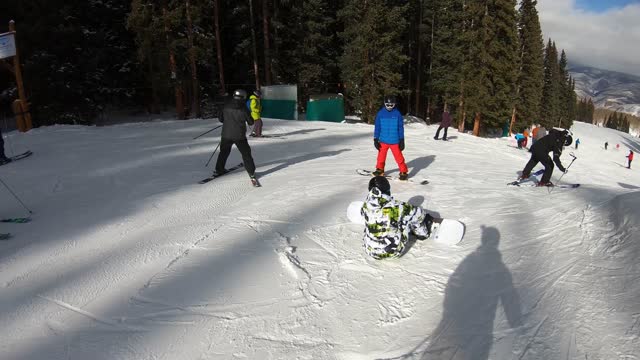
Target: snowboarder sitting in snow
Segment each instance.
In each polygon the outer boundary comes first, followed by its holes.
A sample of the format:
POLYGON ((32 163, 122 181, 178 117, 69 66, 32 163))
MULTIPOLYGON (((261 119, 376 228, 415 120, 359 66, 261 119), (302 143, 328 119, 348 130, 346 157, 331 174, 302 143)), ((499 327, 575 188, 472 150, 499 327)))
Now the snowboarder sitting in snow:
POLYGON ((374 146, 379 151, 377 158, 376 169, 372 174, 376 176, 383 176, 388 149, 391 149, 393 155, 399 168, 399 180, 407 180, 408 176, 408 168, 402 153, 405 147, 404 136, 404 127, 403 118, 400 112, 395 108, 396 104, 396 97, 392 96, 385 96, 384 103, 384 107, 380 109, 375 118, 374 139, 374 146))
POLYGON ((361 210, 361 214, 365 221, 364 246, 366 253, 376 259, 381 259, 389 257, 397 257, 402 255, 410 233, 421 239, 425 239, 430 236, 433 219, 424 209, 407 203, 395 200, 391 195, 389 181, 383 176, 376 176, 371 179, 368 186, 369 193, 361 210))
POLYGON ((567 172, 560 160, 560 157, 564 146, 570 146, 573 140, 568 130, 551 129, 547 135, 539 139, 530 149, 532 156, 522 172, 520 179, 523 180, 529 177, 532 170, 539 161, 544 165, 545 170, 541 180, 537 186, 554 186, 550 181, 554 167, 554 161, 560 171, 567 172), (553 152, 553 163, 549 156, 549 152, 553 152))

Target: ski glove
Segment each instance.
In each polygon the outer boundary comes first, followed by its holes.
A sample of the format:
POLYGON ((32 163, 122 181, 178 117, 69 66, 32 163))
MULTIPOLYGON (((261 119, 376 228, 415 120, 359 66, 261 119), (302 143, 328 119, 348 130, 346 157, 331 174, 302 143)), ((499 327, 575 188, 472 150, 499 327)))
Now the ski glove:
POLYGON ((561 166, 558 166, 558 168, 561 172, 566 173, 567 171, 567 169, 561 166))
POLYGON ((381 146, 379 140, 376 138, 374 138, 374 145, 377 150, 380 150, 381 146))
POLYGON ((405 144, 404 139, 400 139, 399 147, 402 152, 405 148, 405 144))

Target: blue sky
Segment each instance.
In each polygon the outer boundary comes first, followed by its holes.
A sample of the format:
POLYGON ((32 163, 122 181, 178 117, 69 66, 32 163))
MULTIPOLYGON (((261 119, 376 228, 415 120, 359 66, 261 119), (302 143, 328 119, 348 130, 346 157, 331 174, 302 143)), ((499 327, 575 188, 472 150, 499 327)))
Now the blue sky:
POLYGON ((611 8, 619 8, 629 4, 636 3, 636 4, 640 3, 640 0, 576 0, 576 4, 579 9, 587 10, 588 11, 601 12, 611 8))
POLYGON ((570 63, 585 65, 608 70, 612 70, 640 76, 640 18, 640 0, 538 0, 538 10, 545 43, 550 38, 556 42, 557 49, 565 49, 570 63))

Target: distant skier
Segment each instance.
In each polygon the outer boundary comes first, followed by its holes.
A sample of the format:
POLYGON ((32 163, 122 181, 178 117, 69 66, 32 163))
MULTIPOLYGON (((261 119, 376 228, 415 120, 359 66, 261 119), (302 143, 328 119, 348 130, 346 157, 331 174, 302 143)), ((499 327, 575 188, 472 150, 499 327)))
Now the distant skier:
POLYGON ((366 253, 376 259, 402 256, 410 233, 412 233, 420 239, 425 239, 430 236, 433 219, 425 210, 418 206, 396 200, 391 195, 389 181, 383 176, 376 176, 371 179, 368 185, 369 193, 360 212, 365 221, 364 246, 366 253))
POLYGON ((532 170, 539 161, 544 165, 545 170, 541 180, 537 186, 553 186, 550 180, 553 172, 554 161, 560 171, 565 172, 566 170, 560 161, 560 157, 564 146, 570 146, 573 140, 571 136, 567 130, 552 129, 547 135, 541 138, 531 147, 530 151, 532 154, 530 159, 523 170, 520 179, 523 180, 529 177, 532 170), (553 152, 553 162, 550 157, 549 152, 553 152))
POLYGON ((628 169, 630 169, 631 163, 633 159, 634 155, 634 154, 632 150, 630 150, 628 155, 626 156, 628 159, 628 169))
POLYGON ((8 163, 12 160, 5 155, 4 146, 4 142, 2 133, 0 130, 0 165, 3 165, 8 163))
POLYGON ((604 147, 606 151, 608 147, 608 142, 605 142, 604 147))
POLYGON ((535 126, 534 127, 531 132, 532 144, 533 146, 537 140, 537 136, 540 126, 539 124, 535 126))
POLYGON ((215 169, 216 173, 221 174, 226 172, 225 167, 227 159, 231 150, 234 143, 242 155, 243 163, 246 170, 254 183, 255 179, 255 165, 251 154, 251 150, 246 137, 247 125, 253 125, 254 121, 249 114, 245 103, 246 93, 242 88, 234 91, 232 100, 225 105, 219 119, 223 124, 221 135, 220 150, 215 169))
POLYGON ((378 152, 376 168, 372 175, 379 176, 384 176, 385 164, 388 150, 390 149, 399 168, 399 180, 407 180, 408 176, 408 169, 402 152, 405 148, 404 133, 404 126, 402 114, 396 107, 396 99, 394 95, 385 96, 384 103, 384 107, 379 110, 375 118, 374 137, 374 145, 378 152))
POLYGON ((251 113, 251 116, 255 124, 253 130, 251 134, 252 137, 261 137, 262 133, 263 123, 261 117, 262 106, 261 103, 261 90, 255 90, 248 100, 249 104, 249 109, 251 113))
POLYGON ((447 135, 448 127, 451 126, 452 120, 449 112, 446 106, 445 107, 444 111, 442 115, 442 119, 434 137, 435 140, 438 140, 439 136, 441 130, 444 129, 442 140, 446 141, 447 139, 447 135))
POLYGON ((514 137, 516 140, 518 149, 522 149, 525 143, 525 139, 526 139, 522 133, 517 133, 514 137))
POLYGON ((575 142, 575 149, 577 150, 580 143, 580 139, 578 137, 575 142))
POLYGON ((619 150, 620 146, 619 144, 620 143, 616 144, 616 150, 619 150))
POLYGON ((536 142, 548 134, 547 130, 544 126, 540 126, 538 129, 537 133, 534 135, 534 139, 536 142))

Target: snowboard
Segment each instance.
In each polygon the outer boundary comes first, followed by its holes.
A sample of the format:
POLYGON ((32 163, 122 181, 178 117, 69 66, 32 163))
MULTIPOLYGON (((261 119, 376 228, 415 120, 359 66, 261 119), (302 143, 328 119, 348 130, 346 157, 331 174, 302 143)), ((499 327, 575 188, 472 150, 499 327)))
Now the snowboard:
POLYGON ((28 150, 20 154, 13 156, 7 158, 10 160, 4 163, 0 164, 0 166, 19 160, 23 159, 32 155, 34 153, 30 150, 28 150))
MULTIPOLYGON (((399 177, 395 176, 385 175, 386 179, 404 182, 408 182, 422 185, 426 185, 430 182, 426 179, 421 179, 417 180, 413 178, 409 178, 406 180, 400 180, 399 177)), ((356 172, 360 175, 365 176, 369 176, 369 177, 373 176, 373 171, 368 170, 364 169, 356 169, 356 172)))
MULTIPOLYGON (((563 184, 555 184, 552 186, 539 186, 542 188, 576 188, 580 187, 581 184, 577 183, 565 183, 563 184)), ((524 183, 517 184, 514 186, 521 187, 538 187, 537 182, 528 182, 524 183)))
POLYGON ((23 218, 9 218, 1 219, 0 222, 5 223, 26 223, 31 221, 31 218, 25 217, 21 217, 23 218))
POLYGON ((204 184, 209 182, 221 176, 223 176, 231 172, 241 168, 244 166, 242 162, 238 164, 229 168, 223 173, 217 174, 219 173, 214 173, 210 176, 198 182, 200 184, 204 184))
MULTIPOLYGON (((432 226, 430 239, 437 243, 447 245, 456 245, 463 239, 465 228, 463 223, 459 221, 451 219, 434 218, 432 226)), ((348 207, 347 214, 348 219, 353 223, 364 225, 365 223, 364 219, 361 214, 360 211, 364 203, 363 201, 352 201, 348 207)))

